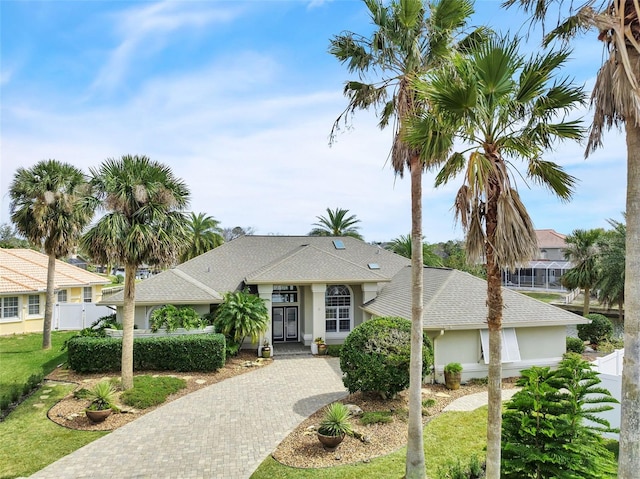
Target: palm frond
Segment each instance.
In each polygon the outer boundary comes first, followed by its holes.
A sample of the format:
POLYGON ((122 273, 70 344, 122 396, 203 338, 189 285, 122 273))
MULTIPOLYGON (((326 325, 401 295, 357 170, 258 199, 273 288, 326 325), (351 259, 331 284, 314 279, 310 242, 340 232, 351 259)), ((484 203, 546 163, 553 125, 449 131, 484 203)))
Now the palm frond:
POLYGON ((500 267, 512 270, 535 257, 538 249, 537 240, 534 226, 521 199, 515 189, 507 189, 498 198, 497 210, 498 214, 496 231, 494 243, 495 259, 500 267))
POLYGON ((466 159, 460 152, 455 152, 450 156, 436 176, 434 186, 438 187, 447 183, 463 171, 466 164, 466 159))
POLYGON ((528 166, 528 177, 537 183, 546 187, 562 200, 567 202, 572 197, 575 187, 578 181, 575 177, 565 172, 562 167, 553 162, 540 159, 530 159, 528 166))

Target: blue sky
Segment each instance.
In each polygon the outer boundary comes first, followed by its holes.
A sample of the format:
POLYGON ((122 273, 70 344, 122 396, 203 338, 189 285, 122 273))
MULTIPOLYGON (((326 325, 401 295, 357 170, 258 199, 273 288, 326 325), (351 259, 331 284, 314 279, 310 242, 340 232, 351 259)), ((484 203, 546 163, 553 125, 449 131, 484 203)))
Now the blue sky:
MULTIPOLYGON (((373 112, 358 112, 350 130, 343 133, 331 148, 327 142, 332 123, 348 103, 342 95, 343 82, 351 77, 343 66, 327 52, 330 37, 346 29, 363 34, 371 30, 365 8, 361 0, 312 1, 21 1, 1 0, 0 5, 0 177, 1 197, 0 222, 9 222, 8 187, 16 169, 49 158, 71 163, 87 171, 106 158, 139 153, 169 165, 191 187, 191 210, 212 215, 225 227, 253 227, 257 234, 307 234, 326 208, 344 207, 361 220, 361 231, 367 241, 385 241, 410 231, 409 180, 396 178, 386 162, 391 142, 391 130, 379 131, 373 112)), ((605 147, 585 161, 581 144, 564 144, 546 156, 581 180, 572 202, 563 204, 539 187, 519 181, 518 186, 536 227, 569 233, 576 228, 606 227, 606 218, 621 219, 625 201, 625 145, 623 135, 615 131, 605 138, 605 147)), ((434 191, 432 173, 424 174, 424 232, 428 243, 464 237, 453 221, 451 207, 458 181, 434 191)), ((578 83, 592 86, 603 52, 593 33, 577 42, 567 72, 578 83)), ((526 19, 514 10, 502 11, 497 0, 476 1, 476 24, 485 23, 501 31, 521 29, 526 19)), ((535 51, 539 37, 534 34, 524 48, 535 51)), ((590 113, 586 110, 575 114, 590 122, 590 113)))

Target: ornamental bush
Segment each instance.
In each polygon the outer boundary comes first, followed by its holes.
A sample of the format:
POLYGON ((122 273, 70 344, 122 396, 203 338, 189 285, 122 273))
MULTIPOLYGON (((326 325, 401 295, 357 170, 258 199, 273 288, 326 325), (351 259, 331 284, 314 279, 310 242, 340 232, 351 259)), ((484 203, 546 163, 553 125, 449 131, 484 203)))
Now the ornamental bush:
MULTIPOLYGON (((356 327, 347 337, 340 352, 340 365, 343 372, 343 382, 346 388, 352 393, 357 391, 368 392, 377 392, 383 398, 391 398, 409 386, 410 345, 411 329, 411 321, 402 318, 390 317, 383 317, 367 321, 356 327)), ((422 378, 426 376, 430 370, 432 363, 432 350, 429 338, 424 335, 423 342, 423 359, 422 378)))
POLYGON ((601 314, 593 313, 587 315, 586 318, 591 320, 591 324, 581 324, 577 326, 578 337, 584 341, 589 341, 589 343, 597 345, 601 342, 611 339, 613 334, 613 324, 607 317, 601 314))
POLYGON ((172 332, 179 328, 183 328, 187 330, 198 328, 204 328, 207 323, 200 316, 192 306, 183 306, 165 305, 155 309, 151 315, 150 321, 151 331, 155 333, 162 328, 166 329, 168 332, 172 332))
POLYGON ((566 351, 575 353, 580 354, 584 353, 585 348, 584 341, 579 338, 568 336, 566 339, 566 351))

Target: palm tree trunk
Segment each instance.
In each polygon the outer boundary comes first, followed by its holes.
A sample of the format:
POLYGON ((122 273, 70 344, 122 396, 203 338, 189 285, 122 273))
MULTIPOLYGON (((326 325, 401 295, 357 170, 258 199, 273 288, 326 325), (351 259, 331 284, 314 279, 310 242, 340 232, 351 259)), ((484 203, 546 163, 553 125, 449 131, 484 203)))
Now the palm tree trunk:
POLYGON ((412 255, 411 259, 412 281, 412 316, 409 403, 408 436, 406 467, 406 479, 422 479, 426 477, 423 437, 422 416, 422 358, 423 336, 423 259, 422 236, 422 169, 418 155, 413 154, 410 159, 412 223, 412 255))
MULTIPOLYGON (((636 477, 640 468, 640 286, 640 225, 640 126, 631 118, 627 118, 625 124, 627 147, 627 186, 626 215, 627 225, 625 271, 624 355, 622 377, 622 383, 620 447, 618 477, 622 479, 630 479, 636 477)), ((627 48, 632 65, 638 65, 639 55, 634 48, 627 48)))
POLYGON ((123 312, 123 328, 122 351, 121 373, 122 387, 125 391, 133 387, 133 336, 135 308, 135 278, 137 265, 125 264, 125 271, 124 299, 123 312))
POLYGON ((501 434, 502 414, 501 381, 502 324, 503 304, 500 269, 496 260, 493 246, 495 242, 497 222, 497 186, 491 185, 496 190, 488 195, 486 224, 487 240, 485 249, 486 255, 487 281, 487 296, 489 340, 488 400, 486 474, 486 479, 500 479, 501 453, 501 434))
POLYGON ((583 316, 585 316, 585 317, 589 314, 590 310, 590 287, 585 287, 584 290, 583 312, 583 316))
POLYGON ((48 254, 47 285, 45 307, 44 315, 42 348, 45 350, 51 349, 51 335, 52 327, 53 307, 55 300, 55 270, 56 258, 55 254, 48 254))

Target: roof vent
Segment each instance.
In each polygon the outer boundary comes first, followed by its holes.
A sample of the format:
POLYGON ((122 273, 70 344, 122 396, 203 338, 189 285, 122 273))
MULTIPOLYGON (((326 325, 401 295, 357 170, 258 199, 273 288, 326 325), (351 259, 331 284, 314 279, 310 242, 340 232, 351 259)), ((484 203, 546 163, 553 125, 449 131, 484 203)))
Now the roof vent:
POLYGON ((377 270, 380 269, 380 265, 377 263, 369 263, 368 265, 369 269, 373 270, 377 270))
POLYGON ((333 242, 335 249, 340 250, 346 249, 345 248, 345 246, 342 240, 337 239, 333 240, 333 242))

